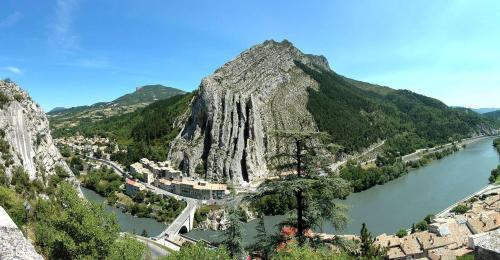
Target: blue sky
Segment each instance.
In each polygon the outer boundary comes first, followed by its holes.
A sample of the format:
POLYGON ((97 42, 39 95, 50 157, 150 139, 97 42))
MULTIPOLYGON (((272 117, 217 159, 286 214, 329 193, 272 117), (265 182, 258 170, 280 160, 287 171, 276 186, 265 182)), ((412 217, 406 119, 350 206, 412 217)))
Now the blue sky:
POLYGON ((333 70, 348 77, 392 87, 408 89, 440 99, 449 105, 461 105, 471 107, 500 107, 500 1, 289 1, 194 1, 60 0, 54 1, 0 0, 0 78, 8 77, 19 83, 47 111, 56 106, 73 106, 111 100, 142 85, 158 83, 190 91, 197 87, 202 77, 209 75, 217 68, 244 50, 267 39, 288 39, 305 53, 321 54, 327 57, 333 70))

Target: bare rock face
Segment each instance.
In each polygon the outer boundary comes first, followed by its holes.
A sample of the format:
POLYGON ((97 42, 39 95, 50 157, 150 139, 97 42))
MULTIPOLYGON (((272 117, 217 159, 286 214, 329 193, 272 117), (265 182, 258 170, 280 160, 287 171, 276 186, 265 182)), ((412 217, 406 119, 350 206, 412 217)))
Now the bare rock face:
POLYGON ((5 165, 7 175, 10 177, 15 166, 22 166, 29 175, 30 179, 41 178, 45 175, 53 174, 56 165, 60 165, 69 173, 71 172, 54 144, 50 133, 49 122, 39 105, 32 101, 26 92, 21 89, 15 84, 9 81, 0 81, 0 139, 3 149, 0 150, 0 165, 5 165))
POLYGON ((308 88, 317 89, 319 85, 294 63, 298 61, 312 68, 330 69, 324 57, 304 54, 287 41, 279 42, 267 41, 249 49, 221 67, 212 75, 203 79, 197 96, 191 106, 191 113, 179 135, 172 144, 169 159, 189 176, 193 176, 198 165, 203 165, 206 172, 205 178, 215 181, 231 181, 237 184, 243 184, 266 177, 268 172, 267 162, 270 157, 276 154, 277 142, 271 133, 276 130, 317 130, 317 126, 306 107, 308 98, 308 88))
POLYGON ((18 228, 10 217, 2 207, 0 207, 0 259, 24 259, 43 260, 43 257, 38 254, 35 250, 34 246, 24 237, 22 232, 18 228))

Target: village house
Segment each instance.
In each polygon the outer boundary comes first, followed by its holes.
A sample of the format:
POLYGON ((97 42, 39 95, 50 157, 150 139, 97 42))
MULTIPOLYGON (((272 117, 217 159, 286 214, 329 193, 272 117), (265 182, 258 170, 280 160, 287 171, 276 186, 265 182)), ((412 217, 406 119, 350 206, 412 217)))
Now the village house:
POLYGON ((459 256, 474 252, 476 256, 482 255, 481 259, 500 259, 500 208, 498 207, 500 199, 500 195, 494 194, 493 195, 478 201, 472 203, 471 208, 468 212, 462 215, 448 214, 444 217, 435 218, 429 227, 429 231, 417 232, 401 238, 393 235, 382 234, 376 238, 375 244, 387 248, 387 253, 388 259, 414 259, 425 258, 433 260, 454 259, 459 256))
POLYGON ((145 182, 149 184, 154 182, 156 178, 161 178, 174 179, 181 178, 182 172, 178 170, 172 168, 169 161, 157 162, 152 161, 146 158, 142 158, 140 161, 133 164, 129 166, 131 174, 139 174, 145 182))
POLYGON ((132 197, 136 195, 138 193, 136 192, 142 191, 146 189, 146 187, 142 184, 133 180, 127 178, 126 180, 125 187, 125 192, 127 195, 132 197))
MULTIPOLYGON (((100 137, 85 137, 81 135, 77 135, 75 136, 67 137, 55 139, 56 145, 61 146, 65 146, 78 153, 89 156, 93 156, 97 153, 99 153, 103 156, 101 157, 108 160, 110 159, 110 154, 104 152, 109 146, 113 147, 112 142, 108 138, 100 137)), ((115 152, 117 150, 117 146, 115 144, 114 148, 115 152)))
POLYGON ((225 184, 211 183, 206 181, 182 178, 177 180, 171 180, 164 178, 160 179, 157 179, 155 184, 160 188, 170 192, 176 194, 183 196, 197 199, 201 200, 222 199, 226 197, 229 192, 225 184))

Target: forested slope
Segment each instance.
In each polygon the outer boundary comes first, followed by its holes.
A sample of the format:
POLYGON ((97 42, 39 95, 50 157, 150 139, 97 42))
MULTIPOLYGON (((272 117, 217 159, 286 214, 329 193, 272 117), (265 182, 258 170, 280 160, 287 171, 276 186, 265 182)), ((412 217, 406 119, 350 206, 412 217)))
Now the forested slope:
POLYGON ((299 63, 297 65, 319 83, 320 87, 318 91, 310 89, 308 107, 320 130, 327 132, 332 136, 334 142, 343 146, 345 152, 349 153, 357 151, 381 140, 386 140, 386 150, 405 154, 424 147, 430 147, 475 134, 491 132, 491 122, 475 113, 452 108, 437 100, 406 90, 397 90, 348 79, 333 72, 324 70, 320 68, 312 69, 299 63))

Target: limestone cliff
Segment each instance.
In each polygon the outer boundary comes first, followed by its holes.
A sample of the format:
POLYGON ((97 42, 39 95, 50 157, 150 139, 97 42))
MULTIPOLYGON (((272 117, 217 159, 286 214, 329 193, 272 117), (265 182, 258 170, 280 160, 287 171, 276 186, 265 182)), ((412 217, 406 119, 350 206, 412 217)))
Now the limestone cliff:
POLYGON ((45 174, 49 175, 54 173, 55 165, 61 165, 68 173, 70 171, 52 140, 49 128, 49 123, 45 115, 40 106, 33 101, 26 92, 21 89, 15 84, 9 81, 0 81, 0 134, 1 150, 0 165, 5 165, 7 175, 10 176, 15 166, 22 166, 28 172, 30 179, 41 178, 45 174))
POLYGON ((202 80, 198 93, 191 106, 190 115, 181 132, 171 145, 170 160, 177 164, 187 175, 193 175, 198 165, 204 165, 206 172, 206 178, 216 181, 232 181, 241 184, 265 177, 267 173, 267 159, 276 153, 277 143, 271 132, 280 129, 293 130, 318 130, 314 120, 306 108, 308 97, 308 88, 318 89, 318 84, 296 65, 295 60, 313 69, 318 68, 330 70, 325 57, 304 54, 287 41, 279 42, 267 41, 251 48, 216 70, 214 74, 202 80))
POLYGON ((35 250, 34 246, 23 236, 23 234, 16 225, 4 209, 0 206, 0 259, 22 259, 43 260, 43 257, 38 254, 35 250))

